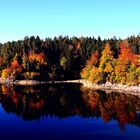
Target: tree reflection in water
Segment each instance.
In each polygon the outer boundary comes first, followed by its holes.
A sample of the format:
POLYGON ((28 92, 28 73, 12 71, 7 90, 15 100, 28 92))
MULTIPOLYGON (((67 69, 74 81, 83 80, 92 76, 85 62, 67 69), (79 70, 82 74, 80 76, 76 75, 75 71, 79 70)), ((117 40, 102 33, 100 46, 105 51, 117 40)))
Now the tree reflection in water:
POLYGON ((112 92, 108 94, 106 92, 100 91, 93 91, 82 88, 83 94, 83 99, 85 100, 85 104, 87 104, 87 107, 91 109, 91 112, 99 112, 100 115, 104 121, 106 123, 110 121, 111 121, 111 119, 117 120, 121 129, 124 129, 125 124, 129 124, 136 125, 140 126, 140 115, 139 115, 136 113, 140 111, 140 101, 139 97, 129 94, 112 92))
POLYGON ((1 85, 0 91, 1 89, 0 96, 0 102, 5 112, 11 113, 15 114, 23 119, 28 121, 33 120, 39 120, 45 117, 57 117, 61 119, 74 116, 76 115, 82 118, 96 117, 97 118, 102 117, 105 123, 107 123, 112 120, 116 120, 119 124, 120 128, 123 129, 126 124, 128 124, 140 126, 140 113, 136 113, 140 111, 140 99, 136 96, 128 94, 111 92, 113 93, 108 93, 101 91, 95 91, 83 88, 80 84, 74 84, 62 84, 42 86, 30 87, 13 86, 9 87, 1 85))

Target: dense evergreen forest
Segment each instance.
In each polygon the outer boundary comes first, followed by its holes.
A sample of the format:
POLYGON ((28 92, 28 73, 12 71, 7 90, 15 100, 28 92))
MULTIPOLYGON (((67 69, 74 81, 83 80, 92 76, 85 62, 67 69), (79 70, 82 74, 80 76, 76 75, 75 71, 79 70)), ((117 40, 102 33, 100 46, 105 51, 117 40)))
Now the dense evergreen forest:
POLYGON ((122 75, 118 75, 118 80, 117 82, 125 83, 126 79, 127 72, 133 71, 131 66, 138 68, 137 75, 135 70, 133 79, 139 78, 140 72, 139 56, 140 52, 140 36, 134 37, 136 36, 131 36, 124 40, 118 39, 115 37, 108 39, 101 40, 100 36, 97 39, 93 37, 79 37, 81 38, 73 37, 69 38, 68 36, 61 36, 53 38, 46 38, 45 40, 41 40, 38 36, 33 36, 29 37, 27 36, 22 40, 15 41, 3 43, 0 44, 0 74, 3 79, 24 79, 47 80, 58 80, 73 79, 77 79, 81 77, 84 78, 89 79, 93 82, 100 83, 108 81, 112 82, 116 82, 113 80, 116 75, 117 77, 115 70, 114 72, 114 67, 118 66, 116 72, 120 73, 119 69, 125 65, 124 72, 122 75), (97 80, 93 80, 97 75, 91 74, 92 72, 97 74, 101 78, 97 80), (119 78, 120 77, 124 76, 125 74, 125 78, 121 81, 119 78), (132 54, 126 59, 123 59, 129 55, 130 52, 132 54), (97 72, 100 68, 101 70, 99 73, 97 72), (130 58, 134 58, 132 62, 130 58), (110 79, 109 75, 113 76, 110 79), (106 63, 107 64, 108 70, 106 67, 106 63), (125 51, 129 51, 124 54, 125 51), (125 62, 122 64, 119 62, 125 62), (136 60, 137 62, 133 62, 136 60))

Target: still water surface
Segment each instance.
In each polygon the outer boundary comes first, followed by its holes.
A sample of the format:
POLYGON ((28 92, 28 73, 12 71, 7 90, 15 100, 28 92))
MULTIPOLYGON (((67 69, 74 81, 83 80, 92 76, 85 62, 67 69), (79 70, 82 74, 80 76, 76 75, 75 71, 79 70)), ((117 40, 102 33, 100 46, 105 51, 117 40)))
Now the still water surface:
POLYGON ((123 139, 130 140, 134 139, 137 140, 140 138, 140 98, 136 96, 128 94, 120 93, 108 93, 101 91, 93 91, 85 89, 79 84, 58 84, 56 85, 48 85, 32 87, 28 87, 16 86, 10 87, 3 85, 0 86, 0 139, 3 140, 11 139, 18 140, 22 140, 28 139, 39 140, 43 139, 45 140, 62 139, 69 140, 76 139, 81 140, 98 139, 119 140, 123 139))

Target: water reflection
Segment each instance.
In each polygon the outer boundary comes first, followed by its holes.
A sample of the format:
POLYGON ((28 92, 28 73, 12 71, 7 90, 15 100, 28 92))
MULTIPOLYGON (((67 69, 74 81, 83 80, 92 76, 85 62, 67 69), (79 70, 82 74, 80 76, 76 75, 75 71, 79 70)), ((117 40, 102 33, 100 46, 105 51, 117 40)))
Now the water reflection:
POLYGON ((55 85, 51 85, 34 87, 23 87, 19 86, 13 87, 9 87, 1 84, 0 91, 0 102, 5 112, 15 114, 20 117, 24 120, 30 121, 31 120, 38 120, 48 117, 57 117, 60 119, 71 117, 76 115, 82 118, 91 118, 95 117, 97 118, 101 117, 106 124, 113 119, 117 121, 122 130, 126 124, 137 125, 135 126, 140 126, 140 114, 138 113, 140 110, 140 99, 136 96, 128 94, 120 93, 106 93, 102 91, 92 91, 84 88, 80 85, 76 84, 67 84, 65 85, 59 84, 55 85))
POLYGON ((100 91, 93 91, 82 88, 82 90, 84 94, 82 95, 86 105, 90 108, 91 112, 98 113, 99 113, 102 118, 104 121, 106 123, 110 121, 111 121, 111 119, 117 120, 121 129, 124 129, 125 124, 130 124, 140 126, 140 115, 136 112, 139 112, 140 110, 140 101, 139 97, 130 94, 118 93, 112 92, 107 94, 106 92, 100 91))

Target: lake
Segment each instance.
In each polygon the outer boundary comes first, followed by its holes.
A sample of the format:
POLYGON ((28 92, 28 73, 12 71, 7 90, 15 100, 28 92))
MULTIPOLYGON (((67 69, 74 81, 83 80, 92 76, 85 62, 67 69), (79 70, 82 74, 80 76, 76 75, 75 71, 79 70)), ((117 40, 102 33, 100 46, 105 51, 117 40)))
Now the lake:
POLYGON ((97 91, 85 89, 84 87, 79 84, 67 83, 69 84, 54 84, 30 87, 20 86, 12 86, 0 85, 0 139, 3 140, 11 139, 18 140, 32 139, 33 140, 50 140, 61 139, 70 140, 74 139, 83 140, 99 139, 118 140, 125 139, 130 140, 135 139, 135 140, 139 139, 140 135, 140 98, 131 94, 118 93, 112 92, 97 91))

